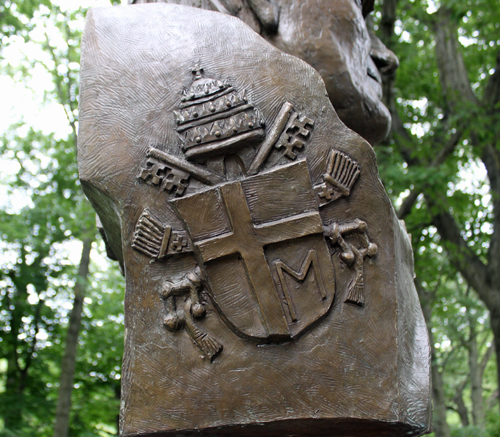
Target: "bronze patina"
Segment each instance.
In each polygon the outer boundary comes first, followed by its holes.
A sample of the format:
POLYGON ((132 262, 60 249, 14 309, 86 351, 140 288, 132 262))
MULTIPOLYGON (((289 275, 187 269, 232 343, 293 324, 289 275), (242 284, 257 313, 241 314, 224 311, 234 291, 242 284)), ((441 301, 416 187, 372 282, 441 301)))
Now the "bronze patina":
POLYGON ((344 117, 355 113, 363 135, 373 139, 386 133, 390 119, 377 94, 379 83, 368 74, 371 61, 345 62, 345 69, 361 66, 366 86, 351 78, 359 92, 341 88, 340 79, 321 70, 322 34, 331 34, 354 57, 370 55, 369 36, 365 27, 354 34, 368 38, 366 44, 352 41, 354 33, 336 34, 319 28, 336 22, 364 26, 362 6, 350 1, 319 2, 209 1, 195 4, 227 13, 223 14, 182 5, 144 4, 90 10, 82 44, 80 123, 78 150, 80 175, 85 192, 98 213, 109 249, 120 263, 126 278, 125 318, 126 340, 122 379, 121 436, 211 435, 216 436, 418 436, 429 431, 429 349, 426 329, 413 283, 413 260, 408 234, 397 218, 378 176, 374 151, 367 141, 341 123, 327 96, 344 96, 344 117), (268 43, 255 30, 282 49, 292 39, 296 47, 286 51, 301 55, 322 72, 323 78, 308 64, 268 43), (337 20, 324 12, 338 4, 337 20), (241 16, 251 27, 231 15, 241 16))
POLYGON ((370 144, 375 144, 386 137, 390 126, 390 113, 382 102, 382 74, 391 75, 397 68, 399 64, 397 57, 372 33, 367 30, 365 18, 373 8, 374 0, 196 0, 132 0, 131 3, 177 3, 217 11, 238 17, 272 44, 285 52, 300 58, 315 68, 323 78, 330 100, 343 123, 365 138, 370 144))

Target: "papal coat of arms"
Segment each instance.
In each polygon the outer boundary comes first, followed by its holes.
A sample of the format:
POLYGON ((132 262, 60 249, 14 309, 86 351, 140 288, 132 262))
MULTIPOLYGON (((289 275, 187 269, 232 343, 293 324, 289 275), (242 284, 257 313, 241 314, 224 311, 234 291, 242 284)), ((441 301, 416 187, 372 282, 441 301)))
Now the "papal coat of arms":
POLYGON ((266 123, 260 111, 252 103, 244 90, 238 90, 228 82, 205 77, 201 68, 195 67, 191 87, 183 91, 179 108, 175 113, 180 148, 185 155, 183 159, 156 148, 149 149, 145 163, 138 175, 139 179, 168 193, 168 200, 183 224, 183 229, 174 229, 149 210, 144 211, 136 226, 132 246, 154 260, 192 251, 199 266, 178 282, 165 282, 159 292, 165 306, 165 326, 170 330, 185 329, 206 357, 213 359, 222 351, 222 345, 212 335, 201 328, 199 322, 205 315, 205 305, 199 294, 205 290, 224 321, 237 335, 265 342, 291 341, 326 314, 331 307, 335 296, 335 274, 332 256, 338 256, 353 272, 347 301, 360 305, 364 304, 363 287, 363 263, 365 256, 375 256, 378 247, 368 239, 365 222, 358 220, 347 223, 322 223, 320 208, 348 195, 360 174, 360 166, 345 154, 332 148, 325 163, 324 179, 313 185, 306 160, 299 157, 313 131, 314 121, 296 112, 290 102, 284 102, 272 125, 265 129, 266 123), (240 177, 216 173, 200 163, 207 158, 233 155, 250 146, 256 150, 248 169, 240 162, 240 177), (271 153, 280 153, 291 162, 263 171, 264 165, 271 153), (188 188, 192 177, 206 185, 206 189, 190 194, 188 188))
MULTIPOLYGON (((331 40, 332 32, 315 33, 302 17, 309 13, 319 28, 329 20, 321 11, 332 9, 331 24, 340 20, 331 3, 342 2, 185 0, 89 10, 82 47, 78 155, 81 184, 100 218, 108 253, 119 262, 125 277, 124 321, 125 339, 121 383, 120 435, 124 437, 154 436, 217 436, 337 435, 418 436, 430 429, 429 379, 430 357, 426 327, 413 281, 412 243, 398 218, 379 178, 374 148, 341 122, 326 94, 325 84, 314 67, 276 48, 239 19, 255 20, 252 10, 258 6, 279 14, 280 25, 265 37, 278 44, 293 44, 303 53, 331 40), (183 5, 210 7, 228 4, 239 18, 183 5)), ((368 114, 363 101, 345 101, 353 105, 352 119, 366 121, 362 129, 370 131, 379 114, 368 114)), ((365 61, 371 62, 367 44, 345 53, 362 57, 353 66, 356 79, 366 74, 365 61)), ((348 1, 360 20, 353 23, 351 9, 340 8, 351 24, 362 23, 361 2, 348 1)), ((366 76, 377 90, 380 82, 366 76)))

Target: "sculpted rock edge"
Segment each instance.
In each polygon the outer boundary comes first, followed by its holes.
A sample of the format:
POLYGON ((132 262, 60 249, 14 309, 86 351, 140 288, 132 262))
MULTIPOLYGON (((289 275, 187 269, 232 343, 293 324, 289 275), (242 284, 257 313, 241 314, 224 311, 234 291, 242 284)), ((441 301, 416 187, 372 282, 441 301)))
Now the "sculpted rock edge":
POLYGON ((80 123, 78 145, 79 172, 84 189, 98 214, 109 244, 126 277, 125 318, 126 341, 122 377, 121 436, 206 435, 396 436, 428 433, 430 416, 429 348, 426 329, 413 282, 413 263, 409 237, 397 218, 377 174, 375 154, 369 144, 341 123, 331 105, 319 74, 303 61, 277 50, 237 19, 223 14, 175 5, 151 4, 94 9, 89 12, 82 45, 80 123))

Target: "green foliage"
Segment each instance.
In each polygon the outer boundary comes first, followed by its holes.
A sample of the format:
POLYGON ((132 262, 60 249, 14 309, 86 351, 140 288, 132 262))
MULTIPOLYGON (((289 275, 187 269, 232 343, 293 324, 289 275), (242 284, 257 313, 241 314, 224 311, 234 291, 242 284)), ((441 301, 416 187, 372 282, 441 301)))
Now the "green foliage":
MULTIPOLYGON (((115 435, 120 402, 121 362, 123 354, 124 335, 123 322, 123 300, 124 296, 123 279, 116 266, 110 267, 109 262, 104 262, 102 271, 95 265, 90 289, 86 302, 85 316, 80 341, 80 349, 77 363, 70 435, 74 436, 99 435, 104 436, 115 435)), ((104 247, 101 246, 100 254, 104 256, 104 247)))
POLYGON ((0 40, 0 56, 2 46, 4 45, 8 37, 16 34, 21 35, 26 39, 28 38, 28 31, 34 27, 30 20, 33 19, 35 12, 39 9, 41 5, 50 6, 50 0, 25 0, 21 2, 16 2, 12 0, 0 0, 0 31, 3 36, 0 40))
MULTIPOLYGON (((404 204, 411 192, 419 195, 404 218, 414 246, 416 275, 425 297, 422 302, 432 313, 428 322, 434 338, 434 361, 442 375, 451 436, 499 436, 496 365, 493 358, 486 363, 482 382, 483 392, 483 405, 486 410, 486 428, 472 426, 472 405, 470 381, 469 350, 473 341, 477 343, 479 359, 484 357, 493 340, 489 318, 489 312, 462 275, 468 268, 464 264, 458 273, 456 257, 451 263, 449 256, 457 254, 457 241, 446 240, 434 225, 435 216, 445 211, 457 226, 461 238, 474 255, 486 266, 492 258, 490 243, 494 232, 495 213, 494 202, 498 195, 490 185, 492 179, 500 176, 484 166, 485 149, 492 146, 499 150, 500 126, 498 114, 489 107, 487 90, 500 48, 500 3, 495 0, 398 0, 397 5, 394 33, 380 35, 401 60, 389 97, 396 126, 387 142, 376 147, 382 179, 397 208, 404 204), (440 69, 436 52, 437 34, 444 25, 456 30, 458 45, 457 57, 462 55, 475 101, 465 99, 460 93, 443 89, 446 79, 440 69), (457 393, 462 395, 470 425, 465 427, 460 421, 457 393), (445 145, 452 144, 456 135, 455 144, 437 166, 434 161, 445 145), (450 23, 445 23, 438 12, 439 8, 450 10, 450 23), (450 96, 456 101, 451 106, 450 96)), ((380 0, 374 19, 376 29, 387 32, 381 6, 391 0, 380 0)))
MULTIPOLYGON (((34 128, 25 120, 21 120, 0 136, 0 154, 8 165, 0 176, 1 202, 0 209, 0 249, 3 254, 0 260, 0 436, 52 436, 62 356, 64 352, 68 318, 83 238, 95 238, 95 215, 83 194, 78 179, 76 160, 76 145, 79 43, 85 10, 78 9, 67 11, 47 0, 14 3, 4 1, 0 6, 0 23, 3 33, 2 46, 20 43, 16 35, 24 38, 31 46, 38 41, 38 56, 27 56, 18 64, 10 64, 7 59, 0 60, 4 73, 28 85, 34 72, 45 71, 52 79, 52 86, 47 86, 42 105, 57 104, 64 109, 68 127, 63 135, 34 128)), ((91 264, 90 285, 87 294, 72 401, 71 436, 101 436, 116 435, 116 419, 119 409, 120 370, 123 347, 123 279, 115 265, 110 265, 103 257, 104 250, 102 244, 91 253, 100 260, 91 264)))
POLYGON ((492 434, 488 431, 479 427, 475 426, 466 426, 468 427, 452 428, 451 433, 451 437, 495 437, 499 434, 492 434))
POLYGON ((60 245, 66 240, 80 234, 82 223, 75 222, 79 207, 74 200, 82 197, 74 178, 75 166, 67 162, 66 151, 63 142, 56 143, 30 130, 24 137, 15 136, 5 139, 0 150, 4 156, 11 156, 13 167, 16 163, 18 170, 11 179, 9 189, 11 195, 24 198, 27 204, 15 212, 10 208, 0 211, 0 234, 5 252, 11 256, 1 265, 0 278, 3 284, 0 293, 1 313, 0 356, 8 360, 6 391, 0 402, 5 420, 15 429, 19 423, 19 413, 31 405, 40 405, 42 413, 49 414, 51 405, 37 398, 45 391, 40 378, 34 376, 49 372, 48 361, 40 361, 39 350, 43 347, 38 340, 50 336, 61 337, 61 328, 57 310, 52 303, 53 299, 65 291, 75 274, 75 267, 57 256, 60 245))
MULTIPOLYGON (((464 237, 474 251, 484 259, 488 250, 493 216, 490 194, 487 189, 488 182, 481 159, 481 149, 476 143, 490 144, 496 141, 499 129, 498 116, 486 113, 485 108, 465 102, 451 113, 446 110, 446 104, 436 60, 434 28, 440 25, 437 17, 430 7, 444 5, 452 9, 460 37, 461 47, 472 87, 478 99, 483 97, 488 78, 494 70, 496 55, 500 46, 500 4, 495 0, 470 1, 443 1, 436 3, 423 0, 407 0, 398 2, 398 7, 395 33, 397 38, 392 40, 392 49, 401 58, 394 89, 397 112, 408 135, 403 137, 400 132, 394 132, 390 140, 376 148, 382 178, 396 205, 400 205, 411 190, 425 188, 428 194, 439 204, 445 203, 452 211, 463 232, 464 237), (442 145, 459 129, 464 132, 454 152, 438 167, 429 166, 442 145), (468 137, 474 132, 474 147, 468 137)), ((429 233, 431 219, 422 195, 413 207, 411 215, 405 218, 416 251, 425 250, 431 241, 421 232, 429 233)), ((375 16, 376 29, 382 14, 378 10, 375 16)), ((432 244, 436 250, 441 244, 435 238, 432 244)))
POLYGON ((500 435, 500 414, 499 416, 496 412, 490 409, 486 412, 487 422, 487 426, 486 428, 489 433, 491 437, 495 437, 500 435))
MULTIPOLYGON (((117 268, 102 259, 104 255, 104 246, 96 248, 100 262, 92 264, 92 279, 86 301, 86 307, 82 333, 80 338, 72 413, 73 417, 70 435, 75 436, 94 435, 107 436, 116 434, 116 419, 119 409, 120 377, 121 358, 123 353, 123 280, 117 268)), ((65 336, 64 322, 67 316, 66 304, 71 302, 70 289, 63 286, 45 307, 52 312, 52 319, 46 318, 44 340, 37 345, 36 352, 22 401, 27 408, 23 408, 10 397, 0 391, 0 409, 4 415, 10 411, 12 415, 22 412, 22 416, 16 415, 18 421, 12 431, 17 437, 32 436, 35 429, 39 437, 51 436, 57 393, 60 363, 63 351, 65 336)), ((0 345, 0 353, 5 357, 6 344, 2 341, 0 345)), ((8 433, 0 427, 0 435, 8 435, 8 433)))

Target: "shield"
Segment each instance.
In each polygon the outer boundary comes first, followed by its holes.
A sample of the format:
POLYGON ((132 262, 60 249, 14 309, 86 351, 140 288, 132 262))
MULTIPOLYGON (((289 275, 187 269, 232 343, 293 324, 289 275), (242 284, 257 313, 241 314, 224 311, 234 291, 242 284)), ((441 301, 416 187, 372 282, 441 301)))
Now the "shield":
POLYGON ((297 335, 325 314, 332 305, 335 289, 333 265, 324 235, 319 211, 306 162, 303 160, 293 164, 276 168, 241 181, 229 182, 208 190, 171 202, 191 237, 199 263, 205 272, 211 297, 224 320, 239 334, 260 339, 285 340, 297 335))

